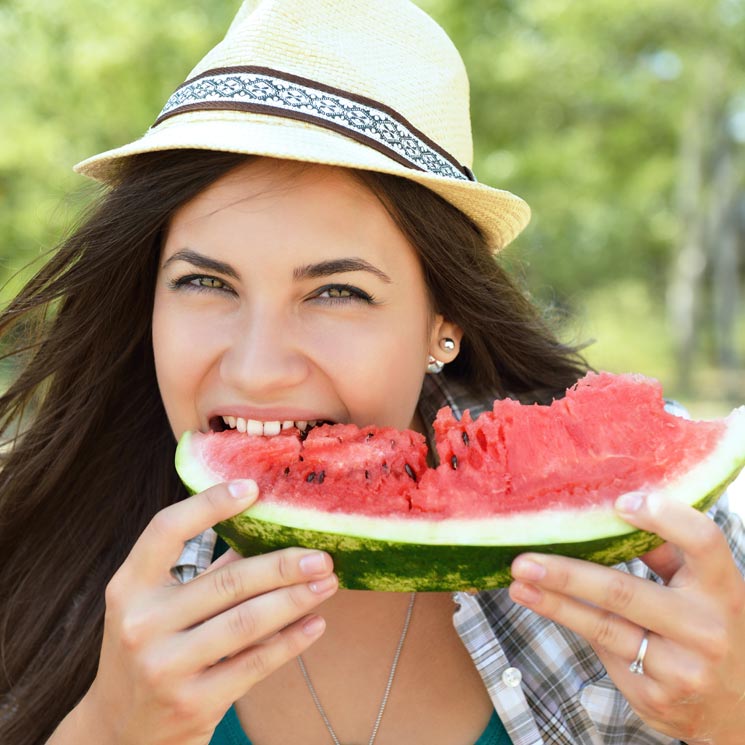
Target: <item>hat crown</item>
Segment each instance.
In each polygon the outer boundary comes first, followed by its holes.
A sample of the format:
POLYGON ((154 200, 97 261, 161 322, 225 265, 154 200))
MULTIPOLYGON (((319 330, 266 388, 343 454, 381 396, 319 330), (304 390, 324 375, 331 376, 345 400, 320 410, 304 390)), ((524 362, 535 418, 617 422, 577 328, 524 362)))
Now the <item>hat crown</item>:
POLYGON ((113 185, 126 175, 125 165, 131 157, 152 152, 183 150, 219 151, 293 160, 388 174, 421 184, 455 206, 474 222, 495 251, 507 245, 526 225, 531 212, 523 200, 513 194, 478 183, 473 175, 468 81, 463 61, 446 33, 410 0, 246 0, 238 11, 224 39, 203 57, 184 83, 170 97, 153 125, 138 140, 86 159, 75 167, 78 172, 113 185))
POLYGON ((377 101, 392 109, 469 168, 472 163, 472 144, 470 123, 468 78, 460 55, 442 28, 409 0, 246 0, 239 9, 224 39, 207 54, 189 74, 190 79, 211 70, 245 66, 265 67, 314 81, 329 87, 377 101))

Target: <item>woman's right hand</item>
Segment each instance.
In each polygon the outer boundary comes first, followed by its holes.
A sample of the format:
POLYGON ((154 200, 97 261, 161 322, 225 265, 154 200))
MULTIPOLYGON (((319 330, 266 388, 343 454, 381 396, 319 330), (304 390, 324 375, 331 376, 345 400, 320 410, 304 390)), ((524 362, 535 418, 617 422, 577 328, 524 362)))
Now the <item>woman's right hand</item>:
POLYGON ((208 570, 187 584, 177 584, 168 571, 182 551, 184 542, 208 527, 247 508, 256 499, 257 487, 253 481, 239 481, 214 487, 162 510, 154 517, 108 585, 102 650, 96 679, 79 706, 86 708, 84 720, 97 722, 108 745, 207 745, 215 728, 229 706, 258 682, 306 649, 325 629, 323 618, 312 614, 313 609, 335 592, 338 586, 328 554, 294 547, 243 560, 231 551, 219 558, 208 570))

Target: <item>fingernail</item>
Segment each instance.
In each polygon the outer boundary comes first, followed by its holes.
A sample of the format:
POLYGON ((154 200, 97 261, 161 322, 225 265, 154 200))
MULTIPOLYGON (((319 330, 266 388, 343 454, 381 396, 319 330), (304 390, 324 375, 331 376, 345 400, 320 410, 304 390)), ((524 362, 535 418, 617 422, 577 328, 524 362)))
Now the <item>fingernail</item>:
POLYGON ((539 589, 532 585, 521 582, 516 582, 512 584, 510 593, 514 600, 522 604, 529 605, 537 604, 541 599, 542 593, 539 589))
POLYGON ((309 576, 323 573, 327 571, 329 567, 326 554, 319 552, 316 552, 305 555, 299 562, 299 567, 302 573, 309 576))
POLYGON ((525 558, 520 558, 515 561, 512 568, 512 573, 514 577, 527 580, 538 581, 542 579, 546 576, 546 568, 542 565, 532 560, 525 558))
POLYGON ((234 499, 246 501, 250 498, 255 498, 258 492, 258 488, 255 481, 248 479, 242 479, 230 482, 227 487, 230 494, 234 499))
POLYGON ((317 594, 322 594, 336 588, 338 581, 335 575, 331 574, 330 576, 310 583, 308 586, 311 591, 317 594))
POLYGON ((305 634, 312 637, 318 636, 325 630, 325 622, 323 618, 319 616, 312 616, 306 620, 303 625, 303 630, 305 634))
POLYGON ((620 496, 615 503, 615 507, 618 512, 629 514, 635 513, 641 508, 644 501, 644 494, 641 492, 630 492, 620 496))

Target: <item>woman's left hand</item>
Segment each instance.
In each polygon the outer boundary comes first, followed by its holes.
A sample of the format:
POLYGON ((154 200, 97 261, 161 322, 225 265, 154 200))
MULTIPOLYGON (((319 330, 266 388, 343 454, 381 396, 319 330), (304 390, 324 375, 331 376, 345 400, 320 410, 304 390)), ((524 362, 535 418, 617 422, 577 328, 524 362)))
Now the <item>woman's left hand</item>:
POLYGON ((658 535, 668 542, 641 558, 665 581, 664 585, 579 559, 541 554, 523 554, 512 563, 511 599, 583 636, 592 645, 611 678, 639 716, 654 729, 691 744, 726 745, 743 742, 745 727, 745 582, 734 561, 723 533, 711 519, 693 508, 655 495, 646 499, 638 497, 616 504, 622 518, 635 526, 658 535), (629 670, 639 650, 646 631, 648 642, 642 676, 629 670))

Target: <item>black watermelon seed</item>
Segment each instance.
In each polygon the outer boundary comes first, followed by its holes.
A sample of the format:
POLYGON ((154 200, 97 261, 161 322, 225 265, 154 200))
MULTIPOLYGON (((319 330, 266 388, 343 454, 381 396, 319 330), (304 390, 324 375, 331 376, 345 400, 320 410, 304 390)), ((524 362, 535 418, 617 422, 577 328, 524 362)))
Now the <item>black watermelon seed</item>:
POLYGON ((312 482, 314 479, 316 475, 315 472, 310 472, 306 477, 306 481, 308 482, 312 482))
POLYGON ((321 470, 318 475, 317 484, 322 484, 325 478, 325 471, 321 470))
POLYGON ((365 439, 368 440, 372 439, 374 437, 374 433, 372 432, 368 432, 365 439))
POLYGON ((407 463, 405 465, 405 470, 408 476, 414 480, 416 483, 417 479, 417 478, 415 473, 411 466, 407 463))
POLYGON ((469 439, 467 433, 464 431, 462 434, 462 438, 465 445, 468 446, 469 444, 469 439))
POLYGON ((370 479, 370 475, 368 470, 365 470, 365 478, 369 480, 370 479))
POLYGON ((454 454, 451 459, 451 465, 454 470, 457 470, 458 466, 458 462, 457 458, 454 454))
POLYGON ((290 471, 290 469, 289 467, 285 467, 284 471, 284 475, 286 476, 289 475, 290 471))
POLYGON ((303 462, 304 461, 304 457, 301 455, 299 455, 298 458, 300 462, 303 462))

